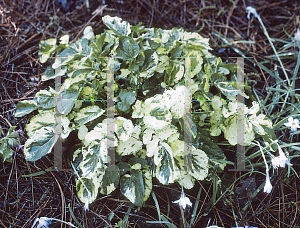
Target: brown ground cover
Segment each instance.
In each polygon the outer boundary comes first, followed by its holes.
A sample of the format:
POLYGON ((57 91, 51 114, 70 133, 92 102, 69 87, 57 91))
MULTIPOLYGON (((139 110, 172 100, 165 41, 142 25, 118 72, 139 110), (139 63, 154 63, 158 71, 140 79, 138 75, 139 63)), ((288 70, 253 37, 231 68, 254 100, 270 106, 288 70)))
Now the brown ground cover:
MULTIPOLYGON (((60 37, 64 34, 70 34, 70 41, 79 38, 84 28, 89 25, 94 28, 95 33, 100 33, 104 28, 101 17, 105 15, 118 16, 134 24, 141 22, 147 27, 158 27, 166 29, 181 27, 189 31, 198 32, 209 39, 214 54, 221 56, 224 61, 231 61, 231 57, 241 57, 232 49, 235 48, 252 57, 254 62, 269 61, 270 70, 274 70, 274 61, 267 56, 273 55, 272 49, 257 20, 251 16, 251 20, 247 19, 246 6, 256 7, 271 37, 290 42, 300 24, 300 2, 286 0, 278 1, 214 0, 210 1, 176 0, 103 0, 68 0, 66 9, 57 0, 0 0, 0 125, 4 135, 11 125, 23 130, 30 117, 14 118, 14 112, 18 101, 35 97, 35 93, 50 85, 39 80, 48 65, 39 63, 38 52, 40 40, 60 37), (232 45, 224 45, 224 39, 230 42, 245 40, 255 42, 254 44, 236 43, 232 45)), ((49 154, 36 162, 27 162, 21 150, 15 152, 12 163, 0 163, 0 227, 31 227, 36 218, 44 216, 58 219, 78 225, 74 218, 85 227, 114 227, 117 222, 128 216, 128 227, 168 227, 164 225, 146 223, 146 221, 158 221, 157 213, 154 201, 151 197, 140 211, 129 210, 130 203, 117 190, 110 196, 98 199, 90 206, 90 210, 85 212, 75 193, 74 177, 71 172, 44 171, 53 165, 53 155, 49 154), (109 220, 110 213, 114 213, 113 220, 109 220), (38 173, 34 176, 23 175, 38 173)), ((284 177, 286 170, 280 170, 273 184, 274 191, 269 195, 259 192, 244 211, 243 208, 249 197, 249 192, 265 181, 263 176, 252 179, 245 177, 214 206, 210 203, 212 196, 212 183, 199 183, 195 188, 185 192, 194 203, 199 189, 203 187, 199 201, 194 227, 204 227, 208 224, 217 224, 224 227, 240 226, 269 227, 300 227, 299 204, 299 180, 293 172, 289 178, 284 177)), ((162 214, 180 228, 181 211, 176 203, 167 208, 166 204, 179 198, 180 192, 176 186, 161 186, 155 185, 154 189, 162 214)), ((245 73, 255 72, 248 77, 256 81, 255 88, 259 96, 263 98, 267 95, 266 87, 274 84, 276 80, 256 64, 245 61, 245 73)), ((287 58, 283 63, 290 74, 296 66, 296 60, 287 58)), ((51 227, 72 227, 61 223, 52 222, 51 227)), ((220 175, 226 186, 226 180, 235 173, 220 175)), ((193 209, 187 209, 184 216, 189 220, 193 209)), ((21 145, 27 140, 25 132, 21 137, 21 145)), ((284 44, 275 40, 275 47, 279 48, 284 44)), ((68 168, 68 156, 66 155, 63 165, 68 168)), ((234 178, 238 178, 241 174, 236 172, 234 178)), ((294 168, 299 171, 299 167, 295 163, 294 168)))

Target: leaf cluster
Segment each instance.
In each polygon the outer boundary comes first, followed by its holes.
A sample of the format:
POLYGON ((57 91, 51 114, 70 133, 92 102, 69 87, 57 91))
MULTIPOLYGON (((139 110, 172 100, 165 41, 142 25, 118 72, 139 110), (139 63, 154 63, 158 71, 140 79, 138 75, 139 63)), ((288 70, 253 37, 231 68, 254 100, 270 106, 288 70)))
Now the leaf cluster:
POLYGON ((78 175, 76 185, 78 195, 82 202, 92 203, 97 197, 98 193, 109 194, 119 187, 124 196, 137 206, 141 206, 148 198, 152 190, 152 178, 156 177, 163 185, 177 182, 184 188, 191 189, 197 180, 203 180, 209 176, 209 168, 217 166, 223 170, 226 164, 226 157, 216 143, 221 132, 231 145, 237 145, 236 121, 240 112, 246 120, 246 144, 250 143, 257 134, 266 135, 265 128, 272 128, 272 124, 263 114, 259 114, 259 104, 254 102, 250 108, 236 101, 237 95, 248 96, 240 91, 236 78, 237 68, 235 64, 223 64, 221 59, 211 55, 208 40, 196 33, 187 32, 182 29, 165 30, 154 28, 145 28, 140 24, 133 26, 117 17, 104 16, 102 21, 109 29, 96 36, 91 27, 87 27, 82 38, 74 43, 69 43, 69 36, 63 36, 58 45, 56 39, 41 41, 39 54, 41 63, 47 62, 54 53, 59 53, 43 75, 41 80, 45 81, 64 76, 67 76, 58 92, 52 88, 38 92, 33 100, 19 102, 15 116, 21 117, 35 110, 39 112, 25 127, 29 138, 24 145, 24 153, 28 161, 35 161, 50 153, 58 137, 68 141, 70 132, 77 131, 80 142, 73 154, 73 161, 78 175), (115 118, 113 122, 109 116, 106 101, 112 82, 114 86, 115 118), (111 74, 115 75, 113 82, 108 78, 111 74), (115 165, 110 164, 115 158, 115 165), (191 109, 193 114, 187 115, 191 109), (54 106, 60 102, 60 107, 54 106), (112 156, 108 151, 114 151, 112 156))

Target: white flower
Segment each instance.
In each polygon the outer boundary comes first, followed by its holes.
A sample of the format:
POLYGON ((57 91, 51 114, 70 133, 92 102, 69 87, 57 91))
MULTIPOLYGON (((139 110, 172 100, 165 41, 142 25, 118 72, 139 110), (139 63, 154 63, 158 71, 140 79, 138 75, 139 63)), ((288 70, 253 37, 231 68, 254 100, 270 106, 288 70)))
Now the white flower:
POLYGON ((89 204, 89 200, 88 199, 85 203, 84 208, 85 212, 87 210, 89 210, 89 206, 88 208, 89 204))
POLYGON ((289 161, 288 159, 279 145, 278 144, 279 156, 275 157, 275 156, 268 152, 269 156, 271 157, 271 161, 274 168, 277 169, 279 167, 280 167, 284 168, 286 164, 288 165, 292 165, 289 161))
POLYGON ((293 119, 293 117, 291 117, 288 119, 288 123, 283 124, 288 127, 291 127, 291 131, 296 131, 298 127, 299 128, 300 128, 299 124, 299 120, 297 119, 293 119))
POLYGON ((174 203, 178 203, 184 210, 186 207, 186 205, 192 206, 192 204, 189 198, 185 196, 185 194, 183 190, 182 191, 181 196, 179 200, 172 202, 174 203))
POLYGON ((91 194, 88 190, 88 197, 85 203, 84 208, 85 212, 87 210, 89 210, 89 205, 91 198, 91 194))
POLYGON ((249 6, 245 8, 247 9, 245 10, 249 11, 247 17, 249 20, 250 18, 250 14, 252 13, 257 19, 259 16, 257 13, 256 9, 250 6, 249 6))
POLYGON ((49 224, 51 223, 51 219, 47 217, 40 217, 42 218, 37 218, 32 226, 32 228, 35 227, 35 226, 38 221, 37 227, 35 228, 48 228, 48 222, 49 224))
POLYGON ((279 145, 278 144, 279 155, 280 156, 276 157, 277 161, 279 164, 279 166, 284 168, 285 166, 285 164, 290 165, 292 165, 289 161, 288 159, 279 145))
POLYGON ((280 165, 279 160, 278 162, 278 157, 276 157, 272 154, 268 152, 269 156, 271 157, 271 161, 274 168, 277 169, 280 165))
POLYGON ((267 169, 266 182, 264 188, 264 192, 269 193, 271 192, 272 188, 272 187, 269 176, 268 170, 267 169))
POLYGON ((295 38, 296 41, 300 42, 300 29, 298 28, 297 27, 297 32, 294 34, 295 38))

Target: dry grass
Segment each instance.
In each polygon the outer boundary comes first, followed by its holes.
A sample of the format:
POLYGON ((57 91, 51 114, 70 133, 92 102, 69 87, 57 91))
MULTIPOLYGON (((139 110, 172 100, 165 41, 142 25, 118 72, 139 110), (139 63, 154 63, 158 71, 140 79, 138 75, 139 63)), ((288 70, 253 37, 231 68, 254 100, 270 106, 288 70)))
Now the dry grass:
MULTIPOLYGON (((100 14, 118 16, 134 25, 141 21, 147 27, 159 27, 163 28, 182 27, 190 31, 196 31, 209 38, 215 54, 221 55, 224 61, 231 61, 230 57, 239 57, 230 47, 220 54, 217 53, 224 43, 220 38, 212 33, 220 34, 229 41, 252 40, 255 44, 236 44, 232 46, 253 57, 256 63, 267 60, 273 52, 257 21, 247 19, 246 6, 251 5, 257 9, 269 32, 271 37, 284 40, 290 40, 287 34, 293 35, 300 26, 300 4, 294 3, 298 1, 271 1, 215 0, 211 1, 175 0, 128 0, 120 1, 116 0, 106 1, 107 6, 97 14, 91 14, 101 5, 99 0, 89 0, 89 10, 84 0, 72 1, 69 10, 66 14, 59 3, 53 0, 0 0, 0 105, 0 125, 5 134, 11 125, 23 130, 29 120, 28 116, 16 119, 13 114, 18 101, 34 97, 35 92, 50 85, 39 80, 47 65, 39 63, 38 55, 39 41, 52 37, 59 37, 65 33, 69 34, 71 40, 79 37, 85 26, 91 25, 98 34, 104 29, 100 14)), ((37 217, 45 216, 71 222, 76 225, 70 211, 72 211, 79 222, 86 227, 111 227, 126 215, 130 215, 128 227, 167 227, 145 223, 148 220, 158 220, 154 202, 151 198, 140 211, 128 210, 130 204, 116 191, 112 195, 98 200, 90 206, 90 211, 84 212, 83 205, 76 197, 73 174, 69 172, 44 171, 53 165, 53 155, 47 155, 37 162, 30 163, 25 160, 23 155, 20 151, 15 153, 12 163, 1 163, 0 172, 0 227, 30 227, 37 217), (110 224, 108 217, 112 212, 116 215, 110 224), (28 177, 22 175, 34 173, 39 175, 28 177)), ((233 192, 224 195, 230 205, 226 207, 219 203, 213 207, 208 216, 203 216, 211 206, 210 202, 212 189, 211 183, 199 183, 195 189, 185 192, 195 202, 198 190, 202 186, 203 190, 199 200, 199 207, 194 227, 205 227, 208 223, 228 227, 235 226, 234 219, 240 226, 247 225, 262 227, 300 227, 299 204, 299 179, 292 173, 288 179, 285 176, 285 170, 281 170, 273 183, 274 191, 270 194, 259 193, 252 201, 246 212, 241 210, 248 199, 246 194, 241 193, 245 187, 240 181, 233 192)), ((176 186, 157 186, 154 189, 163 214, 180 227, 180 211, 177 205, 170 203, 171 207, 164 206, 179 198, 180 192, 176 186)), ((261 68, 245 61, 245 73, 254 72, 260 75, 262 79, 255 87, 259 95, 265 97, 267 93, 265 87, 275 84, 275 80, 261 68)), ((286 59, 284 64, 288 72, 293 72, 296 62, 286 59)), ((262 175, 255 174, 256 187, 265 181, 262 175)), ((64 224, 53 222, 52 227, 70 227, 64 224)), ((64 168, 69 168, 67 155, 63 164, 64 168)), ((26 134, 21 137, 22 144, 26 141, 26 134)), ((192 212, 187 210, 186 215, 187 220, 192 212)), ((275 46, 279 48, 282 44, 275 41, 275 46)), ((231 178, 237 178, 241 174, 237 173, 231 178)), ((294 168, 299 171, 299 166, 295 165, 294 168)))

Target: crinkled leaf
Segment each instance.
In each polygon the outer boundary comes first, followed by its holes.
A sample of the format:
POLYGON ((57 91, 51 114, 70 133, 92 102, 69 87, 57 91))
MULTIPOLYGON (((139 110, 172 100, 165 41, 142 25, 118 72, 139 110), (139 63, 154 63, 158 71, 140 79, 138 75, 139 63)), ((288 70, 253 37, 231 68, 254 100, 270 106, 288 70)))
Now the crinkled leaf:
POLYGON ((126 141, 130 138, 133 132, 134 128, 134 127, 131 120, 123 117, 117 117, 115 121, 116 126, 117 124, 116 135, 118 136, 119 140, 126 141))
POLYGON ((50 92, 46 90, 41 90, 34 96, 38 98, 38 104, 44 109, 50 109, 54 107, 55 101, 54 103, 55 98, 54 94, 53 94, 50 92))
POLYGON ((112 17, 108 15, 107 15, 102 18, 104 24, 116 34, 116 35, 121 36, 128 36, 131 32, 130 25, 128 22, 124 21, 121 20, 123 19, 116 17, 112 17))
POLYGON ((154 71, 158 63, 158 57, 157 53, 153 50, 144 50, 145 58, 144 62, 142 66, 140 66, 139 71, 140 73, 140 77, 148 78, 154 75, 154 71))
POLYGON ((37 102, 34 100, 26 100, 24 101, 19 101, 17 105, 16 104, 16 108, 15 117, 22 117, 30 113, 38 108, 37 102))
POLYGON ((135 91, 133 91, 121 90, 118 97, 122 100, 121 101, 117 103, 117 105, 118 109, 124 112, 126 112, 130 109, 131 105, 135 102, 136 98, 137 95, 135 91))
POLYGON ((231 82, 216 82, 215 84, 220 91, 227 97, 229 98, 236 97, 238 93, 238 90, 234 87, 233 86, 231 82))
POLYGON ((118 56, 123 58, 123 60, 130 60, 134 58, 136 58, 139 53, 139 46, 133 38, 127 37, 122 37, 121 39, 120 37, 119 45, 117 48, 117 54, 118 56))
POLYGON ((65 49, 56 57, 55 61, 52 66, 53 69, 55 69, 59 67, 60 66, 65 65, 69 62, 75 59, 79 55, 78 50, 76 50, 75 44, 71 44, 65 49))
POLYGON ((141 149, 142 149, 142 142, 132 137, 125 141, 120 141, 118 146, 117 149, 118 154, 122 156, 129 155, 134 153, 141 149))
POLYGON ((60 69, 53 69, 51 65, 47 67, 45 72, 42 76, 41 80, 44 81, 45 81, 56 78, 56 77, 63 76, 67 71, 67 67, 62 65, 60 69))
POLYGON ((78 125, 82 125, 87 123, 101 116, 105 111, 106 110, 101 109, 97 106, 93 105, 94 106, 89 106, 81 109, 77 114, 76 118, 74 120, 78 125))
POLYGON ((49 58, 51 55, 55 50, 57 46, 56 44, 57 40, 55 38, 51 38, 47 40, 44 40, 40 41, 39 46, 39 53, 38 53, 40 60, 41 63, 45 63, 49 58))
POLYGON ((54 129, 55 123, 55 117, 54 112, 46 111, 48 112, 43 112, 31 118, 30 123, 26 125, 26 130, 29 137, 32 138, 35 131, 36 131, 44 127, 53 127, 54 129))
POLYGON ((180 175, 181 177, 178 181, 178 182, 183 188, 188 189, 192 189, 194 187, 195 183, 195 179, 190 175, 186 172, 182 171, 180 171, 180 175))
POLYGON ((91 26, 87 26, 84 30, 83 34, 84 34, 82 38, 86 38, 86 39, 90 40, 94 38, 94 34, 93 30, 91 26))

